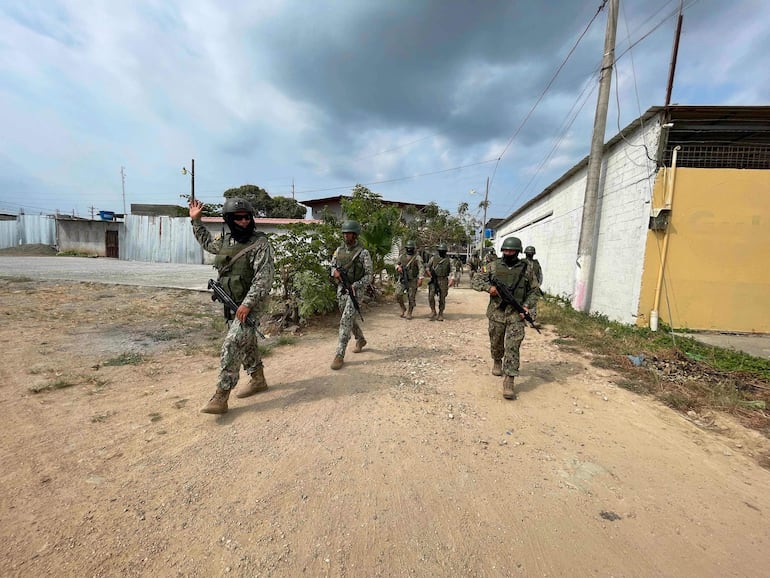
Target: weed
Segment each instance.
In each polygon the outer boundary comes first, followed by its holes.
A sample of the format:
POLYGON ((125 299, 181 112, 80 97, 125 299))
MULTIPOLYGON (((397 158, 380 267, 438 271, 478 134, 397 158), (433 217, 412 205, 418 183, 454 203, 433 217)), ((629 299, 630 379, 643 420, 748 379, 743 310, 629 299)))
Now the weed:
POLYGON ((626 325, 612 321, 601 315, 591 315, 575 311, 565 298, 546 296, 539 306, 539 322, 554 326, 559 336, 553 341, 563 350, 574 352, 590 351, 593 355, 592 365, 618 372, 623 377, 616 383, 621 387, 637 393, 653 395, 670 407, 683 412, 700 408, 731 412, 746 425, 763 432, 770 431, 770 419, 765 410, 770 401, 770 360, 754 357, 743 352, 706 345, 690 337, 674 335, 669 328, 662 327, 661 331, 653 332, 649 328, 626 325), (634 367, 628 360, 629 355, 644 356, 643 367, 634 367))

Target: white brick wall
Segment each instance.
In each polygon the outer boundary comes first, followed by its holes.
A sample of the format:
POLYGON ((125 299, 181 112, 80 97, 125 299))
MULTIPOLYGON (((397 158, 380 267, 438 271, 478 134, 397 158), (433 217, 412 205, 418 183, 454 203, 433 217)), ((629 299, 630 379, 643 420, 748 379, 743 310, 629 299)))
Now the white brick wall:
MULTIPOLYGON (((647 152, 654 158, 660 132, 659 122, 654 121, 626 136, 605 152, 599 202, 598 236, 595 257, 595 271, 590 301, 592 311, 624 323, 634 323, 638 307, 645 246, 650 209, 649 201, 655 176, 655 163, 647 158, 647 152), (641 145, 644 141, 648 151, 641 145)), ((543 270, 543 288, 548 293, 572 299, 575 288, 575 271, 587 172, 585 165, 572 177, 521 213, 505 221, 498 227, 495 248, 499 255, 503 240, 508 236, 518 236, 525 246, 534 245, 543 270), (550 212, 551 216, 531 225, 524 226, 550 212)))

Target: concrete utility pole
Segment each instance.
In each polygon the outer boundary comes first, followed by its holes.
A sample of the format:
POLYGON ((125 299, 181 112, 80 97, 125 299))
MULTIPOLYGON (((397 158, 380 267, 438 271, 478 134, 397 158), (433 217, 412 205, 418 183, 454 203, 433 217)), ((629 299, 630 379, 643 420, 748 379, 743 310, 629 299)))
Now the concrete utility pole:
POLYGON ((123 209, 124 216, 126 213, 125 189, 125 167, 121 166, 122 191, 123 209))
POLYGON ((590 153, 587 170, 586 185, 576 267, 573 306, 578 311, 586 312, 590 311, 590 301, 594 268, 594 257, 596 245, 597 210, 599 187, 603 158, 604 139, 614 56, 619 0, 610 0, 604 48, 599 85, 599 90, 590 153))
POLYGON ((187 170, 184 166, 181 171, 183 175, 189 174, 191 177, 191 191, 190 202, 195 202, 195 162, 193 158, 191 161, 191 169, 187 170))

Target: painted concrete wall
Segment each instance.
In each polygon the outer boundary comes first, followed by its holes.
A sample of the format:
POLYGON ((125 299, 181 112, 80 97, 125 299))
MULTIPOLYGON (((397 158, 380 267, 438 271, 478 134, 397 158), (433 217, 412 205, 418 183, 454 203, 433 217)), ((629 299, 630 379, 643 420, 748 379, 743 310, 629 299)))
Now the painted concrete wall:
MULTIPOLYGON (((633 323, 638 310, 641 278, 644 262, 646 231, 649 219, 650 203, 655 176, 655 163, 647 157, 653 156, 660 134, 659 123, 653 122, 620 140, 605 152, 599 202, 598 237, 595 258, 594 282, 591 289, 590 310, 624 323, 633 323)), ((574 296, 575 272, 587 172, 585 166, 565 182, 512 219, 505 220, 497 229, 495 248, 498 254, 505 237, 518 236, 525 246, 534 245, 544 273, 543 289, 548 293, 570 299, 574 296)))
POLYGON ((117 222, 73 220, 57 220, 58 236, 58 251, 63 252, 75 252, 95 256, 106 257, 106 231, 118 231, 122 230, 122 224, 117 222))
MULTIPOLYGON (((706 169, 680 168, 676 170, 667 255, 660 298, 659 318, 676 328, 746 332, 770 333, 770 170, 706 169)), ((647 234, 645 265, 639 314, 639 324, 646 324, 653 305, 664 239, 663 233, 651 231, 647 234)), ((656 187, 656 204, 662 204, 663 186, 656 187)))

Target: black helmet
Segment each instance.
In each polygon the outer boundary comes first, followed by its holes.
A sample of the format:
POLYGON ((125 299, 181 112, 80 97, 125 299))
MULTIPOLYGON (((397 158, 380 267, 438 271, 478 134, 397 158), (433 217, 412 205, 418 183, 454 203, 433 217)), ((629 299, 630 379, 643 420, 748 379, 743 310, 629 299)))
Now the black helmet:
POLYGON ((349 220, 342 223, 341 229, 343 233, 351 233, 360 234, 360 225, 357 221, 349 220))
POLYGON ((239 197, 234 197, 230 198, 227 198, 222 208, 223 215, 239 212, 246 212, 253 216, 253 208, 249 202, 239 197))
POLYGON ((524 251, 525 255, 535 255, 536 251, 534 246, 527 246, 524 251))
POLYGON ((522 250, 522 243, 520 239, 516 237, 507 237, 504 241, 502 245, 501 250, 513 250, 521 252, 522 250))

